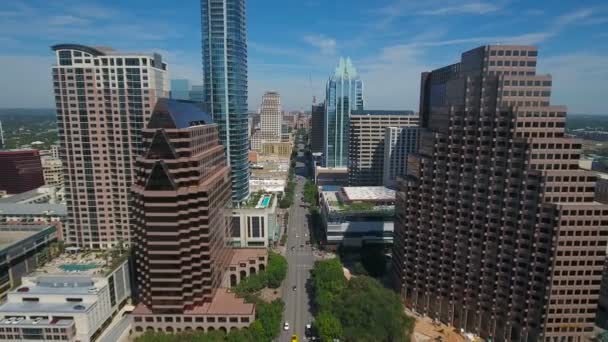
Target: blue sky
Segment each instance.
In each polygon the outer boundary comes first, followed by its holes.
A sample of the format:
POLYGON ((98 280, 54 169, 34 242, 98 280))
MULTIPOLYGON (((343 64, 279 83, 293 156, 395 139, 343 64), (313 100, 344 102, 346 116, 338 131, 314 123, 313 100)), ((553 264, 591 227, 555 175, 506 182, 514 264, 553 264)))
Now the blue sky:
MULTIPOLYGON (((462 52, 480 45, 495 43, 535 44, 540 48, 538 71, 554 75, 553 103, 569 105, 571 113, 608 113, 608 3, 601 0, 590 1, 438 0, 252 0, 247 2, 249 57, 249 108, 256 109, 265 90, 280 91, 285 109, 309 109, 312 95, 322 100, 326 81, 341 56, 351 56, 365 83, 366 107, 378 109, 418 109, 420 72, 456 62, 462 52)), ((0 107, 53 107, 49 67, 53 61, 50 45, 62 42, 112 46, 117 50, 159 52, 170 62, 171 78, 189 78, 194 83, 201 83, 199 2, 195 0, 125 0, 88 1, 84 0, 12 0, 4 2, 0 12, 0 107)))

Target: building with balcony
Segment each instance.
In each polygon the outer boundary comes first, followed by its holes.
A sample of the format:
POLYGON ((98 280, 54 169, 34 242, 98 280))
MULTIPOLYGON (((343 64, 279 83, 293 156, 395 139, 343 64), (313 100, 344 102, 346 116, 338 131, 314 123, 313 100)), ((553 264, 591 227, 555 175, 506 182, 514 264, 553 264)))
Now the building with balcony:
POLYGON ((209 113, 218 127, 221 144, 225 147, 228 165, 230 165, 232 182, 232 203, 239 204, 246 201, 249 195, 249 174, 248 152, 249 148, 248 119, 247 46, 245 0, 201 0, 202 46, 203 54, 202 58, 204 81, 204 103, 209 106, 209 113))
POLYGON ((326 235, 326 240, 328 244, 360 247, 366 244, 388 244, 393 243, 395 191, 384 187, 324 187, 320 193, 320 212, 326 235))
POLYGON ((169 82, 167 72, 167 65, 159 54, 125 53, 106 48, 100 48, 74 44, 60 44, 52 47, 55 54, 55 64, 52 69, 59 139, 61 144, 60 155, 65 175, 65 186, 69 223, 65 235, 66 242, 82 247, 97 249, 109 248, 121 241, 129 243, 131 222, 129 213, 130 189, 134 176, 134 159, 142 153, 141 129, 148 123, 153 107, 159 97, 167 97, 169 93, 169 82))
POLYGON ((41 161, 45 185, 49 186, 53 186, 61 188, 63 187, 64 183, 63 167, 60 159, 49 156, 42 156, 41 161))
POLYGON ((54 340, 87 342, 96 340, 111 321, 115 314, 127 303, 131 295, 129 263, 124 259, 112 268, 104 267, 94 267, 82 272, 66 271, 59 266, 50 271, 49 266, 45 266, 45 273, 40 272, 23 278, 18 288, 9 292, 5 302, 0 307, 0 341, 19 340, 26 341, 41 340, 50 341, 54 340))
POLYGON ((407 159, 409 155, 418 152, 418 134, 419 130, 417 124, 416 126, 396 127, 385 127, 384 137, 383 178, 383 185, 390 188, 396 188, 396 181, 398 177, 404 177, 407 173, 407 159))
POLYGON ((468 332, 497 341, 585 341, 594 335, 595 318, 608 241, 608 205, 594 201, 596 174, 579 169, 582 141, 564 135, 567 107, 550 104, 552 77, 536 73, 538 50, 534 46, 488 45, 464 52, 459 62, 422 74, 420 104, 421 127, 419 152, 408 157, 407 176, 398 181, 393 269, 398 289, 407 306, 420 313, 468 332))

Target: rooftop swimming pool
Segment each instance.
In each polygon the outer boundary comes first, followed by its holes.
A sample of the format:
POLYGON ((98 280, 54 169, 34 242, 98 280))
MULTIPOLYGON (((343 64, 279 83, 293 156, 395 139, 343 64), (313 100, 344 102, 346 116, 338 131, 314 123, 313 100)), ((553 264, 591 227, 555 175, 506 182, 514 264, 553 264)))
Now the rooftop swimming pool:
POLYGON ((257 208, 267 208, 270 204, 272 197, 271 195, 266 195, 262 196, 256 207, 257 208))
POLYGON ((70 272, 76 272, 85 271, 97 268, 97 264, 91 263, 87 263, 89 264, 64 264, 59 266, 63 271, 70 272))

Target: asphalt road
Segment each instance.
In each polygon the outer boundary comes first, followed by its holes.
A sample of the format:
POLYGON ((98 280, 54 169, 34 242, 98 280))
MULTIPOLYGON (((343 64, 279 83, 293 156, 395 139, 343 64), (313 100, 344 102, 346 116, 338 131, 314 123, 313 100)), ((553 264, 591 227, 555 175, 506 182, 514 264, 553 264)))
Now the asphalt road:
POLYGON ((289 331, 282 330, 279 341, 290 341, 293 334, 297 335, 299 341, 306 341, 304 334, 306 324, 311 323, 313 318, 312 311, 312 298, 310 278, 310 271, 313 267, 314 261, 311 245, 305 244, 310 238, 307 217, 308 210, 304 205, 302 200, 303 188, 305 181, 306 166, 303 162, 303 153, 298 153, 298 161, 296 165, 297 181, 294 202, 289 212, 287 248, 288 274, 283 286, 283 299, 285 303, 284 321, 288 322, 290 326, 289 331), (296 289, 292 290, 294 285, 296 289))

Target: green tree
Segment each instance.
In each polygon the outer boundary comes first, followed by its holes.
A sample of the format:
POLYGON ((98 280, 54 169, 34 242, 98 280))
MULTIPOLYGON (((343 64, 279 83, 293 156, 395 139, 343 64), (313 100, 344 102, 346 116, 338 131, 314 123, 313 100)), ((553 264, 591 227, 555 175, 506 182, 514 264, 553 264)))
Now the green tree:
POLYGON ((334 310, 343 327, 343 335, 346 340, 361 341, 370 340, 404 342, 409 340, 409 335, 413 328, 413 319, 406 316, 399 298, 394 292, 385 288, 375 279, 365 276, 361 276, 350 279, 347 287, 342 293, 334 310))
POLYGON ((597 339, 598 339, 599 342, 608 342, 608 332, 604 332, 600 334, 597 339))
POLYGON ((266 269, 267 277, 267 286, 271 288, 276 288, 280 287, 287 274, 288 264, 286 258, 279 254, 271 251, 268 257, 268 264, 266 269))
POLYGON ((317 316, 314 323, 314 327, 322 341, 333 341, 334 338, 338 338, 342 337, 342 326, 338 318, 334 316, 331 312, 327 311, 321 311, 317 316))

